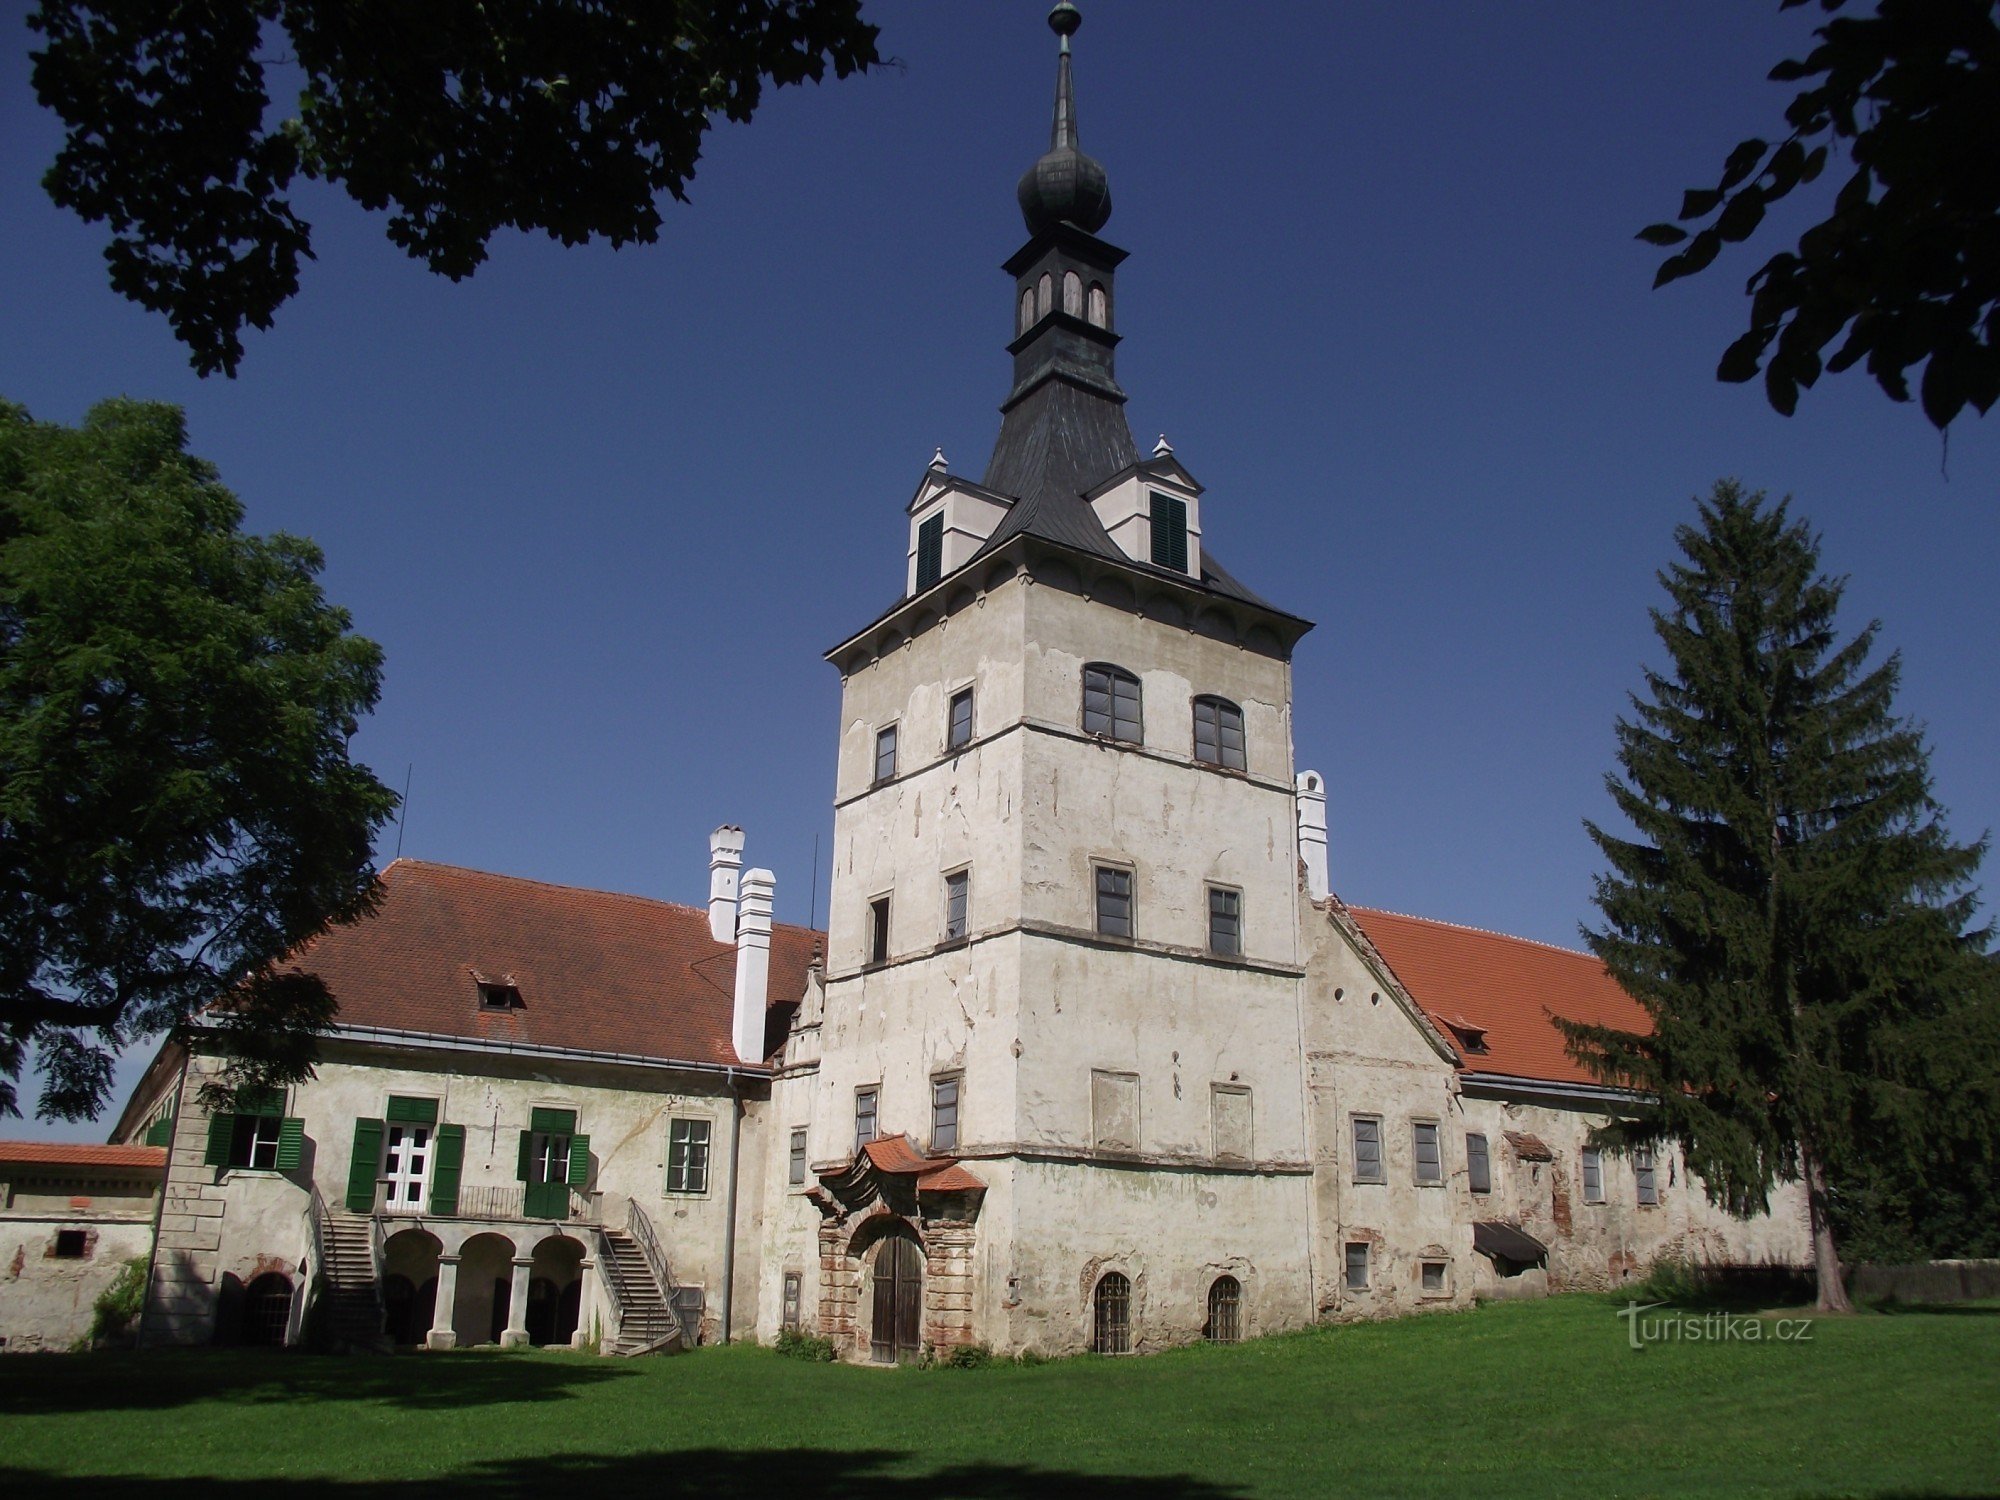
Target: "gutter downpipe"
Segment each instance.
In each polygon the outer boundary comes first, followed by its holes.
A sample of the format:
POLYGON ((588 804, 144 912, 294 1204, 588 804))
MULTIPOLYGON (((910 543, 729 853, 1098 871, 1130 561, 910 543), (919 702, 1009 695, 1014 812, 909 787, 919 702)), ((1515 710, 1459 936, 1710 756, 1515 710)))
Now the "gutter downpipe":
POLYGON ((721 1341, 726 1344, 732 1341, 734 1280, 738 1193, 740 1132, 742 1101, 738 1088, 736 1070, 726 1070, 731 1099, 731 1124, 722 1292, 721 1341))

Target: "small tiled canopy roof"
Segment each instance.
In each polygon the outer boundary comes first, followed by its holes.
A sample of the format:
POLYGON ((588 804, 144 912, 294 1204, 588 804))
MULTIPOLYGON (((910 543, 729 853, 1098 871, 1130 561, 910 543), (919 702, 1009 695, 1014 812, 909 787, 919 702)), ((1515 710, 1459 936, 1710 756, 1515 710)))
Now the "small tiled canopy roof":
POLYGON ((0 1140, 0 1164, 12 1164, 158 1173, 163 1170, 167 1154, 164 1148, 132 1145, 107 1145, 40 1141, 0 1140))
POLYGON ((854 1168, 859 1168, 863 1161, 877 1172, 914 1177, 917 1191, 921 1193, 985 1192, 983 1181, 959 1164, 956 1158, 945 1156, 928 1156, 916 1150, 905 1134, 868 1140, 859 1150, 854 1168))
POLYGON ((1477 1221, 1474 1225, 1474 1250, 1494 1258, 1530 1265, 1543 1261, 1549 1252, 1544 1244, 1515 1225, 1502 1221, 1477 1221))
MULTIPOLYGON (((420 1032, 464 1039, 589 1050, 674 1062, 740 1065, 731 1043, 735 949, 712 939, 706 909, 399 858, 381 873, 382 903, 372 915, 314 938, 286 965, 323 978, 338 1004, 337 1025, 420 1032), (504 983, 518 990, 518 1004, 496 1010, 481 1006, 480 982, 504 983)), ((786 1022, 801 995, 820 934, 802 927, 774 925, 767 1010, 767 1055, 781 1043, 786 1022)))
POLYGON ((1463 1026, 1484 1034, 1485 1052, 1460 1051, 1467 1071, 1566 1083, 1592 1084, 1602 1081, 1568 1055, 1552 1016, 1639 1032, 1651 1030, 1648 1015, 1593 956, 1525 939, 1394 913, 1349 906, 1347 910, 1417 1004, 1456 1032, 1463 1026))

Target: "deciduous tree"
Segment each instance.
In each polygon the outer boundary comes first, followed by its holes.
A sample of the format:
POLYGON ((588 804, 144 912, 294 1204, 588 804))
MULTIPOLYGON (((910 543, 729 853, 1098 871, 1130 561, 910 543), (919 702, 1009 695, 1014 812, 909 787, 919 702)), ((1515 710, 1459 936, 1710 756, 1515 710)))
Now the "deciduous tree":
POLYGON ((45 185, 57 203, 113 230, 106 255, 115 289, 168 319, 201 374, 237 369, 245 325, 268 329, 277 308, 297 290, 301 259, 312 258, 310 229, 287 193, 298 177, 338 183, 365 209, 386 210, 389 239, 454 281, 477 269, 497 229, 541 230, 568 246, 603 237, 615 246, 657 239, 662 191, 683 200, 712 120, 749 121, 765 88, 848 74, 877 62, 876 28, 859 20, 859 0, 156 0, 43 0, 29 22, 47 41, 34 57, 33 87, 68 129, 45 185), (295 110, 274 115, 268 69, 295 70, 302 83, 295 110))
POLYGON ((1617 727, 1620 769, 1606 783, 1633 836, 1588 825, 1610 868, 1595 887, 1604 927, 1586 933, 1592 949, 1649 1014, 1647 1032, 1562 1023, 1573 1053, 1607 1079, 1645 1090, 1658 1106, 1612 1132, 1627 1143, 1676 1140, 1713 1200, 1744 1215, 1766 1209, 1774 1184, 1802 1180, 1808 1201, 1821 1308, 1846 1307, 1830 1205, 1834 1182, 1866 1151, 1918 1159, 1938 1100, 1939 1062, 1967 1040, 1955 1034, 1990 982, 1969 882, 1985 846, 1953 844, 1933 797, 1922 733, 1892 711, 1900 664, 1895 654, 1871 663, 1877 624, 1842 642, 1835 617, 1844 583, 1820 573, 1818 540, 1788 510, 1724 481, 1676 533, 1683 558, 1661 574, 1669 602, 1651 615, 1669 666, 1645 673, 1645 692, 1617 727))
POLYGON ((319 590, 320 551, 298 537, 243 535, 241 506, 208 464, 189 454, 178 408, 116 400, 96 407, 79 429, 33 422, 23 409, 0 402, 0 1113, 19 1113, 15 1083, 32 1048, 46 1075, 37 1111, 45 1117, 87 1118, 106 1103, 117 1049, 145 1035, 174 1029, 227 993, 204 1018, 233 1059, 231 1084, 289 1082, 303 1076, 333 1004, 320 984, 273 968, 279 956, 326 925, 366 911, 374 890, 371 844, 396 798, 348 754, 348 742, 378 693, 382 655, 319 590))

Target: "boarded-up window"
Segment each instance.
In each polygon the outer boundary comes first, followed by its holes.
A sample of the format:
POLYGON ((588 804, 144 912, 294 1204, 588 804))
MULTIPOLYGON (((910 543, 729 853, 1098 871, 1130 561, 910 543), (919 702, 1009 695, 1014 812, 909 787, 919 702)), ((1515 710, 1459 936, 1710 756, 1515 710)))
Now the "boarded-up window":
POLYGON ((1241 897, 1239 892, 1225 888, 1211 886, 1208 891, 1209 919, 1209 949, 1218 955, 1237 956, 1242 953, 1240 911, 1241 897))
POLYGON ((1217 1158, 1251 1160, 1253 1153, 1253 1112, 1251 1090, 1242 1087, 1215 1085, 1212 1089, 1211 1107, 1214 1153, 1217 1158))
POLYGON ((1108 936, 1130 938, 1134 935, 1132 900, 1132 871, 1110 866, 1097 866, 1095 873, 1095 920, 1097 932, 1108 936))
POLYGON ((1420 1184, 1432 1185, 1443 1183, 1441 1152, 1440 1127, 1436 1122, 1418 1122, 1413 1125, 1413 1139, 1415 1170, 1415 1180, 1420 1184))
POLYGON ((898 732, 896 725, 888 725, 877 731, 875 745, 874 779, 878 782, 892 778, 896 773, 898 732))
POLYGON ((1366 1290, 1369 1285, 1370 1245, 1366 1242, 1348 1242, 1345 1247, 1344 1279, 1346 1288, 1353 1291, 1366 1290))
POLYGON ((937 583, 941 576, 944 515, 940 512, 924 520, 918 527, 915 587, 919 591, 926 590, 937 583))
POLYGON ((964 870, 945 876, 946 906, 944 937, 947 941, 963 939, 968 931, 969 873, 964 870))
POLYGON ((1633 1161, 1637 1190, 1637 1202, 1642 1205, 1656 1205, 1659 1201, 1654 1153, 1648 1148, 1640 1148, 1634 1151, 1633 1161))
POLYGON ((1138 678, 1123 669, 1102 663, 1086 666, 1083 673, 1082 727, 1085 733, 1101 735, 1136 744, 1142 740, 1141 694, 1138 678))
POLYGON ((1585 1203, 1600 1203, 1604 1201, 1604 1196, 1601 1152, 1595 1148, 1585 1148, 1581 1154, 1582 1196, 1585 1203))
POLYGON ((805 1183, 807 1172, 807 1128, 799 1127, 792 1130, 790 1136, 788 1183, 793 1186, 799 1186, 805 1183))
POLYGON ((1355 1182, 1385 1182, 1381 1136, 1381 1120, 1375 1117, 1355 1117, 1352 1122, 1354 1163, 1353 1172, 1355 1182))
POLYGON ((1091 1096, 1094 1142, 1101 1149, 1136 1150, 1139 1142, 1139 1080, 1136 1074, 1093 1070, 1091 1077, 1091 1096))
POLYGON ((1187 507, 1184 501, 1153 491, 1150 496, 1150 558, 1155 565, 1181 573, 1188 572, 1188 536, 1187 507))
POLYGON ((1474 1193, 1483 1194, 1491 1192, 1490 1162, 1487 1138, 1481 1133, 1469 1133, 1466 1138, 1466 1148, 1469 1188, 1474 1193))
POLYGON ((947 741, 946 750, 957 750, 969 744, 973 734, 973 689, 968 686, 954 693, 949 700, 947 741))
POLYGON ((1241 770, 1246 768, 1244 722, 1242 709, 1231 701, 1204 695, 1193 700, 1193 744, 1195 759, 1203 763, 1241 770))

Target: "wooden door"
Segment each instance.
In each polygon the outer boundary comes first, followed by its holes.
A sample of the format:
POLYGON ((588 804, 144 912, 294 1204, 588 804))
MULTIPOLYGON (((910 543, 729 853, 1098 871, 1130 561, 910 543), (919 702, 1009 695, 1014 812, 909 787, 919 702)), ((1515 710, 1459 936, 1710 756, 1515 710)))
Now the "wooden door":
POLYGON ((873 1312, 870 1355, 878 1362, 914 1361, 921 1353, 922 1289, 922 1251, 913 1238, 901 1233, 888 1236, 876 1249, 873 1268, 873 1312))

